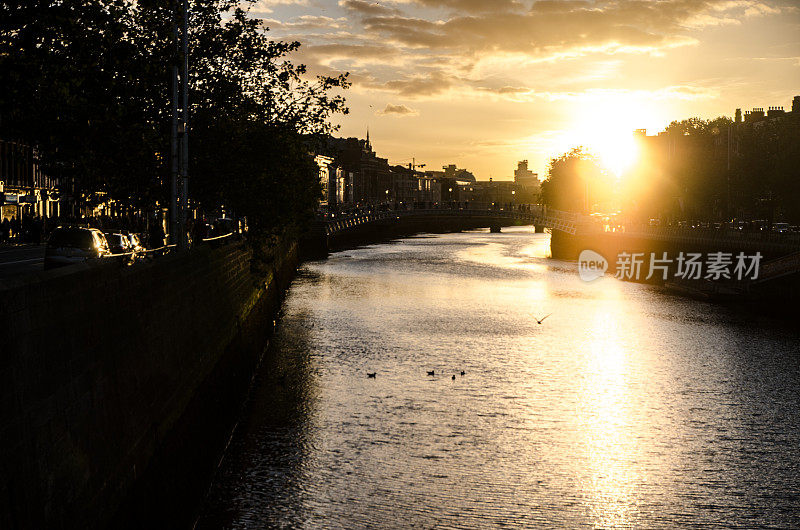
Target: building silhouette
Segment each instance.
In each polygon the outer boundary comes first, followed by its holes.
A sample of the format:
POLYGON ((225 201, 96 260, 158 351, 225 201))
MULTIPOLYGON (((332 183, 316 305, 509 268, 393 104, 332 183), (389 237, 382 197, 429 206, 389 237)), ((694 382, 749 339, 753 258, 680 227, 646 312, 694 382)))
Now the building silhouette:
POLYGON ((519 196, 517 200, 527 203, 531 203, 538 202, 538 198, 541 192, 541 184, 538 177, 538 174, 532 171, 528 167, 528 160, 523 160, 518 162, 517 168, 514 172, 514 181, 517 186, 519 196))

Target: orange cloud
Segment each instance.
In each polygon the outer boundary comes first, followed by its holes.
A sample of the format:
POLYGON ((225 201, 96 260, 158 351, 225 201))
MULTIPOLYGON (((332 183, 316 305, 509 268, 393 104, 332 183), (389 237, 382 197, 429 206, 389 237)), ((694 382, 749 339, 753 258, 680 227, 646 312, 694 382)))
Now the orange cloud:
POLYGON ((414 116, 419 115, 418 111, 401 104, 397 105, 387 104, 383 110, 376 112, 377 115, 386 116, 404 117, 409 116, 414 116))

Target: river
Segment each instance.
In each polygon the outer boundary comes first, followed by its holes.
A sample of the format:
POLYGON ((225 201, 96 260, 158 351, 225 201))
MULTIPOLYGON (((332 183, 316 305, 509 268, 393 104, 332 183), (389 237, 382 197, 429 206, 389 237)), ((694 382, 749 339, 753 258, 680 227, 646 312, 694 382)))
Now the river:
POLYGON ((196 528, 438 528, 637 527, 799 528, 800 521, 800 336, 795 326, 747 312, 671 295, 654 286, 620 282, 609 276, 588 284, 578 278, 576 264, 549 259, 549 236, 521 226, 492 235, 486 231, 420 236, 332 254, 327 260, 304 264, 289 292, 273 340, 199 518, 196 528))

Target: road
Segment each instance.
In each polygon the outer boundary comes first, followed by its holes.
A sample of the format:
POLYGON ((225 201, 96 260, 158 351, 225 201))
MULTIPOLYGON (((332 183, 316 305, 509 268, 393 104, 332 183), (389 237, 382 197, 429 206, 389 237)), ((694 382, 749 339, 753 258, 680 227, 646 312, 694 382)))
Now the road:
POLYGON ((27 245, 18 247, 0 248, 0 278, 6 278, 43 270, 44 250, 44 245, 27 245))

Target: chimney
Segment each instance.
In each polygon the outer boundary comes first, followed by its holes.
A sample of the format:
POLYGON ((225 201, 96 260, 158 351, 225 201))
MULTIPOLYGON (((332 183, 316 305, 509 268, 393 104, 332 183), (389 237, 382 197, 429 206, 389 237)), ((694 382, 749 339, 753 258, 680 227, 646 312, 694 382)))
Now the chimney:
POLYGON ((784 111, 783 107, 779 107, 775 106, 777 107, 770 107, 767 116, 770 118, 776 118, 785 115, 785 111, 784 111))

